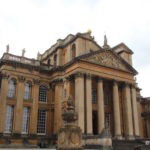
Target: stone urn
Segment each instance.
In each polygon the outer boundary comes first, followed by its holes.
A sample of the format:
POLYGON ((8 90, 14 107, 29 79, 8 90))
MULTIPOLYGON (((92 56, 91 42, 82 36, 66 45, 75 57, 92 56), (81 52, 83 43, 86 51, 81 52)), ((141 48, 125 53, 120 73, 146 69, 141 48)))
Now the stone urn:
POLYGON ((57 148, 59 150, 83 150, 82 145, 82 132, 80 128, 81 127, 79 127, 75 124, 75 120, 76 122, 78 118, 76 111, 75 113, 73 101, 71 95, 68 99, 67 104, 67 111, 65 111, 62 115, 62 116, 64 123, 64 127, 61 127, 58 133, 58 137, 57 148))

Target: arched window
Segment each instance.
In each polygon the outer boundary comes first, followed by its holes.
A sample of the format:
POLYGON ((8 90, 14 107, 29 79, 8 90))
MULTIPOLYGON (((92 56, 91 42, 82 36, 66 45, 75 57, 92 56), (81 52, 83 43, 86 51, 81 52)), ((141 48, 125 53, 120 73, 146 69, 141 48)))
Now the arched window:
POLYGON ((12 98, 15 97, 16 87, 16 81, 13 79, 11 79, 9 84, 8 93, 8 97, 12 98))
POLYGON ((76 57, 76 46, 77 45, 73 44, 71 49, 72 59, 76 57))
POLYGON ((24 97, 25 100, 29 100, 31 97, 31 85, 28 81, 26 84, 25 82, 25 86, 24 97))
POLYGON ((39 101, 42 102, 47 102, 47 87, 46 87, 42 85, 39 87, 39 101))

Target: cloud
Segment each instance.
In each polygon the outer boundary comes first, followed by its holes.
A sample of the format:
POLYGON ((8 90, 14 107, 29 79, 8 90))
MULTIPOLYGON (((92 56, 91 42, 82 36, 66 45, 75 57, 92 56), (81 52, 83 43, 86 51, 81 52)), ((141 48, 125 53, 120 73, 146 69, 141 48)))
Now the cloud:
MULTIPOLYGON (((35 58, 38 51, 42 53, 52 45, 55 43, 58 38, 62 38, 66 37, 70 33, 85 32, 89 29, 91 29, 92 33, 95 37, 96 41, 101 45, 103 44, 103 36, 106 32, 108 39, 109 45, 113 46, 121 42, 124 42, 135 52, 134 57, 134 65, 138 70, 141 75, 145 76, 141 73, 143 65, 150 64, 149 59, 150 53, 149 49, 150 49, 149 41, 150 37, 150 16, 149 18, 150 10, 150 1, 148 0, 92 0, 78 0, 74 1, 68 0, 53 0, 55 1, 47 0, 0 0, 0 55, 2 55, 5 50, 5 45, 10 44, 10 52, 17 55, 21 55, 21 50, 26 47, 26 56, 35 58)), ((140 76, 137 81, 141 83, 145 91, 145 87, 142 80, 140 76)), ((147 76, 147 80, 149 75, 150 75, 148 71, 147 76)))

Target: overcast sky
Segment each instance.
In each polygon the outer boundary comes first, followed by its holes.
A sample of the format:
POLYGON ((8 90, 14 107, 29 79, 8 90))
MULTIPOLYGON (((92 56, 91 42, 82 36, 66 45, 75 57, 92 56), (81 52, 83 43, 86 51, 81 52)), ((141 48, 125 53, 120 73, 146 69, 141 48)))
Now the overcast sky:
POLYGON ((103 37, 106 32, 108 40, 109 45, 112 47, 122 42, 124 42, 127 46, 133 50, 134 54, 133 58, 133 62, 134 68, 140 73, 137 77, 137 82, 139 83, 139 87, 143 89, 141 93, 145 97, 150 96, 150 0, 0 0, 0 57, 5 52, 7 43, 10 45, 10 52, 17 55, 21 55, 21 51, 24 47, 26 50, 25 57, 36 58, 38 50, 41 54, 53 44, 60 38, 65 38, 69 33, 75 34, 78 32, 85 32, 89 29, 92 29, 92 34, 97 42, 102 46, 103 44, 103 37))

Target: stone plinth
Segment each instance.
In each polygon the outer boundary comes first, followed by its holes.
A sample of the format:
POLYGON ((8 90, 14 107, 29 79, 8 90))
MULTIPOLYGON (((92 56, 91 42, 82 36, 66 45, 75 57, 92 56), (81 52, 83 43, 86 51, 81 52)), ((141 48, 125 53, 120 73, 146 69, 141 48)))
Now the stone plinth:
POLYGON ((64 127, 60 128, 59 132, 58 133, 58 140, 57 144, 58 150, 83 150, 82 145, 82 132, 80 128, 76 124, 75 126, 75 122, 78 118, 77 113, 75 113, 72 99, 70 96, 67 102, 67 111, 62 114, 62 117, 64 121, 64 127))

